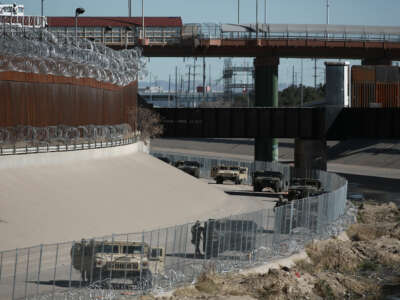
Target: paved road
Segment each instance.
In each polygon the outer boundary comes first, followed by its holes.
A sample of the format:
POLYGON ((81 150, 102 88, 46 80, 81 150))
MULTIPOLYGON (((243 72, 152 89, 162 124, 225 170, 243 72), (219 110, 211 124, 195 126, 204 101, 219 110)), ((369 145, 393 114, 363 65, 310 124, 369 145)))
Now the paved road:
MULTIPOLYGON (((327 170, 338 173, 349 181, 349 195, 354 195, 361 194, 366 198, 372 199, 385 202, 392 201, 400 205, 400 141, 383 141, 355 140, 339 142, 331 141, 327 143, 329 147, 328 151, 329 161, 327 170)), ((151 144, 152 150, 159 151, 177 152, 195 155, 203 155, 213 157, 224 157, 234 159, 238 159, 253 160, 254 146, 254 141, 250 139, 154 139, 151 144)), ((293 162, 294 148, 293 140, 285 139, 279 140, 279 157, 280 161, 289 163, 293 162)))

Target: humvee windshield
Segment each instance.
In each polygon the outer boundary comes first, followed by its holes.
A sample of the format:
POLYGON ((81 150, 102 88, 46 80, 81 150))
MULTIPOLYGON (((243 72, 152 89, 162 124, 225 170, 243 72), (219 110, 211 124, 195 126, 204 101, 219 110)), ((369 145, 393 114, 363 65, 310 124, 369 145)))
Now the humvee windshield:
POLYGON ((235 171, 239 171, 239 167, 230 167, 230 170, 235 171))
POLYGON ((123 246, 123 253, 126 254, 141 254, 143 249, 143 247, 141 246, 123 246))
POLYGON ((271 171, 257 171, 255 172, 254 173, 254 177, 277 177, 282 178, 283 176, 283 174, 279 172, 271 171))
POLYGON ((97 245, 95 251, 97 253, 119 253, 119 246, 117 245, 97 245))
POLYGON ((198 167, 200 166, 198 162, 192 161, 185 161, 184 164, 185 166, 194 167, 198 167))
POLYGON ((227 170, 229 169, 225 166, 221 166, 220 165, 219 170, 227 170))

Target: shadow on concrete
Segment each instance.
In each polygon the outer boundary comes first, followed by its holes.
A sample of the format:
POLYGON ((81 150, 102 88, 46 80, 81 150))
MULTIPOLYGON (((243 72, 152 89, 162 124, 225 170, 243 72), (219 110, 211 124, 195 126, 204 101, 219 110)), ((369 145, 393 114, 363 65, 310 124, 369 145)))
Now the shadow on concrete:
MULTIPOLYGON (((55 285, 56 287, 69 288, 69 287, 76 288, 89 286, 89 283, 87 282, 76 280, 71 280, 71 282, 68 280, 57 280, 55 281, 52 280, 48 281, 39 281, 39 284, 42 285, 46 285, 51 286, 55 285)), ((37 284, 37 281, 28 281, 28 283, 35 284, 37 284)))

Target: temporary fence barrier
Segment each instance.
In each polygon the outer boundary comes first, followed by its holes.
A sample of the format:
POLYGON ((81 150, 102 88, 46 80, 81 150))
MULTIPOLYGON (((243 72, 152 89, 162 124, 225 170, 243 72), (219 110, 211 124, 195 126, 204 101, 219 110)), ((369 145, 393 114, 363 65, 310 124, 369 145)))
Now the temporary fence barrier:
MULTIPOLYGON (((346 210, 347 194, 347 181, 335 174, 318 171, 310 171, 306 176, 319 179, 326 192, 320 195, 292 201, 286 205, 215 219, 203 220, 199 223, 188 223, 150 231, 135 233, 119 234, 86 240, 45 245, 0 252, 0 299, 99 299, 114 299, 116 295, 126 294, 135 295, 151 291, 155 292, 169 290, 194 281, 206 269, 211 268, 217 272, 226 272, 263 264, 274 258, 286 256, 300 250, 311 240, 324 238, 338 233, 354 220, 353 215, 346 210)), ((153 153, 153 155, 167 157, 174 161, 183 160, 194 160, 201 163, 201 177, 209 177, 210 167, 222 164, 248 167, 250 172, 261 169, 279 171, 284 173, 286 181, 296 177, 300 171, 279 163, 253 162, 242 160, 229 160, 217 158, 185 156, 174 153, 153 153)))

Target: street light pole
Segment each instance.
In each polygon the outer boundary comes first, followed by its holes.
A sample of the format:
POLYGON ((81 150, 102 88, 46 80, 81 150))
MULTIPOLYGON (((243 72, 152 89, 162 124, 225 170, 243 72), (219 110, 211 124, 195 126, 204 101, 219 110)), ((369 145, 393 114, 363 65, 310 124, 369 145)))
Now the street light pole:
POLYGON ((144 12, 144 0, 142 0, 142 31, 143 37, 141 38, 145 39, 145 27, 144 12))
POLYGON ((86 9, 78 7, 80 8, 76 8, 75 13, 75 42, 77 46, 78 42, 78 29, 77 31, 78 23, 78 16, 84 13, 86 9))
POLYGON ((265 7, 264 14, 264 24, 268 23, 267 22, 267 0, 264 0, 264 9, 265 7))
POLYGON ((326 23, 328 26, 330 22, 329 21, 329 11, 330 5, 329 0, 326 0, 326 23))
POLYGON ((131 10, 132 6, 132 2, 131 1, 133 0, 128 0, 128 16, 131 17, 132 13, 132 8, 131 10))
POLYGON ((238 0, 238 24, 240 24, 240 0, 238 0))
POLYGON ((41 17, 45 16, 44 15, 44 0, 41 0, 41 17))
POLYGON ((258 0, 256 0, 256 38, 258 38, 258 0))

